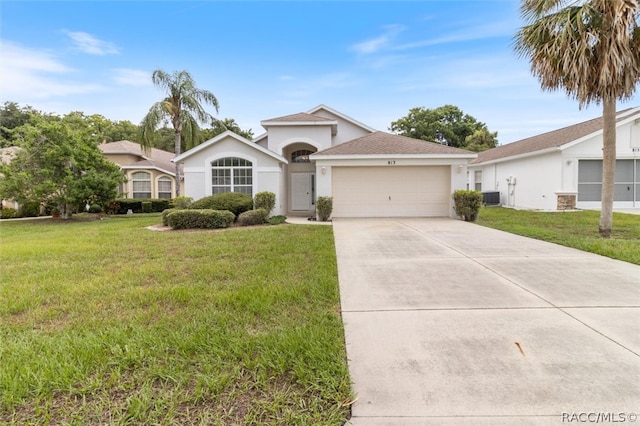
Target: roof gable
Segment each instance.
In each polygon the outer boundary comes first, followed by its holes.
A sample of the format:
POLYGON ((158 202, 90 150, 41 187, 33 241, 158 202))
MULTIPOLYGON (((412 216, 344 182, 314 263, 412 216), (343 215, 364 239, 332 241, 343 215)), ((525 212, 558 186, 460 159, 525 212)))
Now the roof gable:
POLYGON ((267 155, 281 162, 288 163, 285 158, 255 143, 244 138, 229 130, 228 130, 213 138, 181 154, 173 159, 174 162, 182 162, 186 159, 196 154, 229 137, 233 138, 233 139, 267 155))
POLYGON ((176 154, 156 148, 151 148, 146 150, 142 148, 140 144, 127 140, 123 140, 97 145, 103 154, 113 155, 122 154, 133 155, 139 157, 139 161, 132 164, 120 165, 122 169, 134 169, 136 164, 144 165, 149 169, 149 164, 153 164, 153 168, 157 169, 171 175, 175 175, 175 167, 172 161, 176 154))
POLYGON ((458 156, 462 155, 473 159, 477 155, 472 152, 461 149, 421 140, 379 131, 376 131, 362 137, 354 139, 313 154, 312 157, 319 156, 359 156, 382 155, 429 155, 444 156, 453 155, 458 156))
MULTIPOLYGON (((368 132, 374 132, 377 130, 323 104, 321 104, 304 113, 299 113, 281 117, 261 121, 261 125, 278 124, 283 125, 282 123, 287 121, 292 124, 302 124, 303 120, 310 124, 323 124, 322 122, 326 120, 327 124, 331 123, 335 128, 331 130, 335 133, 338 124, 334 117, 339 118, 348 122, 355 126, 360 128, 368 132), (330 116, 328 117, 322 116, 322 114, 330 116)), ((269 133, 265 132, 252 139, 255 144, 267 137, 269 133)))
MULTIPOLYGON (((493 148, 487 151, 481 152, 476 160, 471 162, 475 164, 480 163, 499 161, 513 157, 517 157, 525 155, 533 155, 544 152, 551 149, 561 149, 565 146, 580 142, 585 139, 596 135, 602 132, 603 126, 603 117, 598 117, 593 119, 552 131, 493 148)), ((640 108, 630 108, 617 112, 617 126, 634 119, 636 116, 640 117, 640 108)))

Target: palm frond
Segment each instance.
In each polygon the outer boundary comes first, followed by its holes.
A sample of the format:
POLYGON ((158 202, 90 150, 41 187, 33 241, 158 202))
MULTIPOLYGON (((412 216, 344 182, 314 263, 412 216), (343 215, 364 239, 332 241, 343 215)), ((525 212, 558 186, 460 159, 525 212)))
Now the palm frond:
POLYGON ((163 119, 167 116, 163 102, 155 102, 149 110, 140 124, 139 143, 144 150, 147 151, 153 147, 154 136, 157 129, 163 119))

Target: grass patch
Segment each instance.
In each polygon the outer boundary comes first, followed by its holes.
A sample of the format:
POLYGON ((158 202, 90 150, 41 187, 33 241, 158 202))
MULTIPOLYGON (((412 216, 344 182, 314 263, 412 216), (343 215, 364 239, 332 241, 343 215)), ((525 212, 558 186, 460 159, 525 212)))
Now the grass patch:
POLYGON ((608 239, 601 238, 598 232, 600 212, 595 211, 559 212, 541 212, 492 207, 481 209, 477 223, 481 225, 578 249, 625 261, 636 264, 640 264, 640 216, 630 214, 614 213, 612 238, 608 239))
POLYGON ((160 221, 159 214, 109 218, 102 221, 79 218, 68 221, 40 220, 0 223, 0 423, 21 424, 307 424, 342 425, 348 417, 351 394, 340 314, 336 261, 331 227, 289 225, 200 231, 153 232, 144 228, 160 221))

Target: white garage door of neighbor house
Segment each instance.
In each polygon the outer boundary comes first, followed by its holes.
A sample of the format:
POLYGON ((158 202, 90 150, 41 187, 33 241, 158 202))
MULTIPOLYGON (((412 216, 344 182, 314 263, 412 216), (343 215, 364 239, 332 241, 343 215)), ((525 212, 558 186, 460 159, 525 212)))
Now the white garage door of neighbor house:
POLYGON ((332 167, 333 217, 422 217, 449 216, 451 187, 450 182, 450 166, 391 166, 387 167, 332 167))

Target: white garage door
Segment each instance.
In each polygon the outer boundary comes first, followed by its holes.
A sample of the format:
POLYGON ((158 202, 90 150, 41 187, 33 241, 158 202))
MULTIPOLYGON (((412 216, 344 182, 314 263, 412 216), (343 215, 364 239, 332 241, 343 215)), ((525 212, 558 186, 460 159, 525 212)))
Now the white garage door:
POLYGON ((332 167, 333 217, 414 217, 449 216, 451 191, 449 166, 412 166, 392 167, 332 167))

